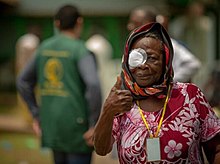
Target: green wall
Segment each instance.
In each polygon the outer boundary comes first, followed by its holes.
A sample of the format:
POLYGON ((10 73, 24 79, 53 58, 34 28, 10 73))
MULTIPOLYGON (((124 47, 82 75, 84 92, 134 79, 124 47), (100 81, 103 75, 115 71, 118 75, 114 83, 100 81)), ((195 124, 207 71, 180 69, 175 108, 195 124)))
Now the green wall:
POLYGON ((1 45, 0 52, 0 63, 4 62, 8 60, 13 60, 15 56, 15 46, 17 39, 21 36, 26 33, 27 27, 30 24, 38 24, 43 27, 42 28, 43 39, 48 37, 52 35, 53 33, 52 28, 53 30, 52 22, 50 18, 33 18, 27 17, 29 18, 14 16, 0 16, 1 21, 2 20, 0 24, 0 37, 1 35, 0 44, 1 45))
MULTIPOLYGON (((26 27, 30 24, 39 24, 42 28, 42 39, 45 39, 53 35, 54 30, 53 26, 53 22, 52 18, 48 17, 39 18, 35 17, 31 17, 9 16, 0 16, 1 21, 0 26, 0 37, 1 35, 0 44, 1 45, 0 52, 0 63, 4 62, 10 59, 14 59, 15 55, 15 43, 19 37, 26 33, 26 27)), ((104 35, 108 41, 112 44, 113 48, 113 58, 117 58, 121 57, 123 49, 125 39, 127 34, 126 25, 127 17, 120 17, 104 16, 102 17, 85 17, 84 22, 84 29, 82 35, 82 39, 87 40, 94 32, 98 32, 104 35)))

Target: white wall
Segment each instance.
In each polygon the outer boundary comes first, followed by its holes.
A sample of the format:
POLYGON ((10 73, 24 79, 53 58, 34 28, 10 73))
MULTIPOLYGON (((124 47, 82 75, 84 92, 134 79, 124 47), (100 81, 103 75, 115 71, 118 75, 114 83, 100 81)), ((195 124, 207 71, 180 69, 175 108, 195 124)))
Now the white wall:
POLYGON ((44 15, 42 16, 49 15, 53 15, 53 14, 57 8, 67 3, 75 4, 79 8, 80 8, 82 13, 85 15, 128 15, 129 12, 133 7, 146 4, 155 5, 160 7, 164 5, 164 0, 113 0, 19 0, 19 4, 17 8, 17 12, 20 14, 25 15, 37 15, 35 16, 44 15))

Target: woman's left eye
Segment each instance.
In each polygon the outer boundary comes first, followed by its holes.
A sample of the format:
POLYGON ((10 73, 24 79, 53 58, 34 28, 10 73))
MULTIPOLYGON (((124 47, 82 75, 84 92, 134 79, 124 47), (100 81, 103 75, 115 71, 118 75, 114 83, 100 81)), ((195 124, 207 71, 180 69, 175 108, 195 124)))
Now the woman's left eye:
POLYGON ((157 60, 157 58, 153 56, 148 56, 148 60, 147 61, 153 62, 157 60))

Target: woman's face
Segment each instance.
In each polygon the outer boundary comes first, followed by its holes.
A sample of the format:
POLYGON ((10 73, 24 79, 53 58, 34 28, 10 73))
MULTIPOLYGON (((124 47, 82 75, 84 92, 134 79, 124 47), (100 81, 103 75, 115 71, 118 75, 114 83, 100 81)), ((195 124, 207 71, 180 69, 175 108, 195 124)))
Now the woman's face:
POLYGON ((140 86, 144 87, 151 86, 160 80, 160 78, 162 74, 162 67, 163 63, 162 50, 162 45, 160 40, 155 39, 151 37, 145 37, 140 39, 135 42, 134 43, 131 50, 134 49, 141 48, 146 51, 147 55, 147 61, 143 64, 133 69, 130 69, 132 75, 138 84, 140 86))

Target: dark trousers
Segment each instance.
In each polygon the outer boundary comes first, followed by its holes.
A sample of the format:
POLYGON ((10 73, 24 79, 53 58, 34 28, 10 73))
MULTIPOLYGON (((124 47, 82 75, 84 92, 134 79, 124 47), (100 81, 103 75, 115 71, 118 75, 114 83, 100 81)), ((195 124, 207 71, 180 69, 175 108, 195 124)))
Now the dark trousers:
POLYGON ((64 152, 54 151, 53 152, 53 153, 55 164, 90 164, 91 162, 92 153, 84 154, 67 153, 64 152))

